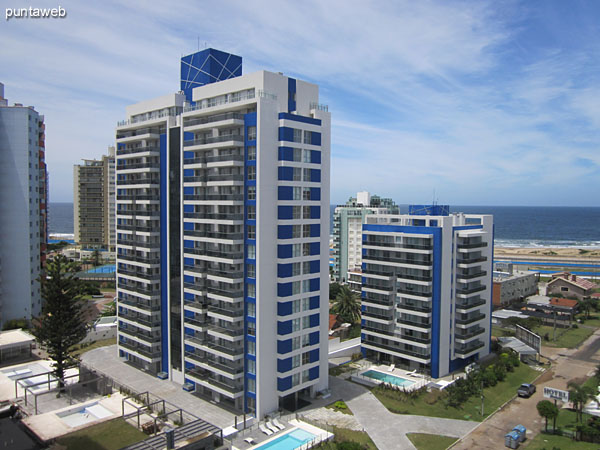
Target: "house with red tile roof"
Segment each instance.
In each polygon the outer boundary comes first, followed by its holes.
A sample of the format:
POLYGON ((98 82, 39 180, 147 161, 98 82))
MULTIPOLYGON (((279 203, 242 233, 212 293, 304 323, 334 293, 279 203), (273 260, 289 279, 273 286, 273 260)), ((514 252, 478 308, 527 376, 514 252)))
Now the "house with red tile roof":
POLYGON ((593 294, 593 290, 598 286, 587 279, 579 277, 568 272, 560 272, 551 275, 552 279, 547 283, 547 295, 561 295, 564 297, 575 298, 580 300, 584 298, 589 297, 593 294))

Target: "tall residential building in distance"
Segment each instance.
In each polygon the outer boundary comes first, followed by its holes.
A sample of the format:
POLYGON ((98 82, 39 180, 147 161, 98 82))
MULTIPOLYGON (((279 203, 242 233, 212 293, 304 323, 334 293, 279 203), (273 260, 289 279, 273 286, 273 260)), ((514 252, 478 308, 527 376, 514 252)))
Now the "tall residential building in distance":
POLYGON ((345 205, 340 205, 335 208, 334 215, 333 240, 333 253, 334 257, 333 268, 333 280, 337 282, 348 282, 349 278, 348 272, 359 271, 362 263, 362 226, 369 214, 399 214, 399 209, 392 199, 372 195, 368 192, 358 192, 356 198, 350 198, 345 205))
POLYGON ((48 198, 47 175, 45 160, 45 133, 44 116, 40 115, 33 107, 16 103, 10 107, 4 96, 4 85, 0 83, 0 200, 4 206, 0 218, 0 234, 2 241, 0 248, 0 325, 11 319, 29 319, 40 314, 41 308, 40 276, 45 257, 47 241, 47 202, 48 198))
POLYGON ((261 71, 242 76, 242 57, 210 49, 181 58, 181 91, 127 107, 127 118, 117 126, 117 222, 118 354, 134 365, 180 383, 202 397, 260 417, 281 407, 294 406, 300 393, 310 397, 328 387, 328 262, 330 119, 327 107, 319 104, 318 86, 276 73, 261 71))
POLYGON ((83 160, 83 164, 74 165, 74 240, 85 248, 93 248, 104 249, 114 252, 116 244, 115 219, 115 147, 108 147, 108 155, 103 155, 100 160, 83 160))
POLYGON ((437 378, 444 376, 488 354, 490 350, 492 297, 493 217, 488 215, 449 214, 447 206, 436 205, 432 206, 410 206, 408 215, 368 216, 363 229, 363 244, 362 329, 361 342, 363 354, 368 358, 397 365, 409 369, 416 369, 437 378))

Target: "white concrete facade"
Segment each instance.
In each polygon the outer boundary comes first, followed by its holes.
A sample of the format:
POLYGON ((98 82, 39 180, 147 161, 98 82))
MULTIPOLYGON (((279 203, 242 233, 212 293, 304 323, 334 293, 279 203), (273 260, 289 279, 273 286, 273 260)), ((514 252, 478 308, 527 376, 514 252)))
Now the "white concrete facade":
POLYGON ((47 200, 46 177, 46 169, 44 159, 44 117, 32 108, 17 104, 11 107, 3 97, 3 87, 0 83, 0 155, 0 199, 4 205, 3 212, 0 216, 0 234, 2 241, 0 248, 0 326, 10 319, 29 319, 40 314, 42 305, 40 287, 41 266, 44 259, 47 240, 46 204, 47 200))
POLYGON ((178 93, 127 107, 128 116, 117 128, 117 200, 118 266, 120 355, 149 370, 166 372, 173 381, 190 384, 197 394, 227 406, 262 417, 294 400, 299 391, 310 397, 328 387, 327 346, 330 117, 325 107, 318 104, 318 86, 278 74, 262 71, 193 88, 191 100, 178 93), (118 160, 143 155, 146 167, 130 172, 118 160), (139 153, 139 143, 156 148, 156 153, 139 153), (135 222, 145 224, 148 234, 143 239, 135 222), (149 186, 128 183, 150 180, 149 186), (139 214, 126 215, 133 205, 139 214), (157 217, 141 215, 156 210, 157 217), (178 319, 172 312, 177 304, 178 319), (141 239, 145 246, 133 245, 141 239), (151 275, 151 281, 138 277, 151 275))
POLYGON ((368 357, 423 371, 437 379, 489 353, 491 327, 493 219, 488 215, 441 214, 435 215, 407 215, 369 216, 363 228, 363 282, 362 295, 363 353, 368 357))

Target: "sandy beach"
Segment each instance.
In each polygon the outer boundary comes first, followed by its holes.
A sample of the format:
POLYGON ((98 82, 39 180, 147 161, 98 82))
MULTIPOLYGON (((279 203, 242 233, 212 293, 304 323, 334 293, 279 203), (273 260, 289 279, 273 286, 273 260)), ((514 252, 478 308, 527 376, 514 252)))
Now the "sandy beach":
POLYGON ((545 247, 526 248, 518 247, 494 247, 494 259, 512 257, 538 258, 546 260, 550 259, 563 260, 571 260, 575 259, 585 261, 600 260, 600 249, 590 249, 570 247, 553 248, 545 247))

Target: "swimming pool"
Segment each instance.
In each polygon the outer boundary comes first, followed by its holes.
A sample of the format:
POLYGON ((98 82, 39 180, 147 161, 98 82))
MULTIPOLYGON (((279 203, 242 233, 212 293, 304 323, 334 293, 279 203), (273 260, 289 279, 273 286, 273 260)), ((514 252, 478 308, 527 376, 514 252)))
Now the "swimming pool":
POLYGON ((117 270, 115 264, 107 264, 109 265, 105 265, 88 270, 87 273, 113 273, 117 270))
POLYGON ((397 386, 407 387, 415 384, 415 381, 410 380, 400 377, 394 375, 388 374, 374 370, 369 370, 361 374, 365 377, 380 381, 387 383, 393 384, 397 386))
POLYGON ((64 422, 70 427, 75 427, 101 419, 114 415, 113 413, 97 403, 93 403, 85 406, 67 410, 56 414, 64 422))
POLYGON ((309 432, 299 428, 297 428, 292 431, 260 446, 255 448, 255 450, 263 450, 267 449, 274 450, 293 450, 298 448, 317 437, 317 436, 309 432))

